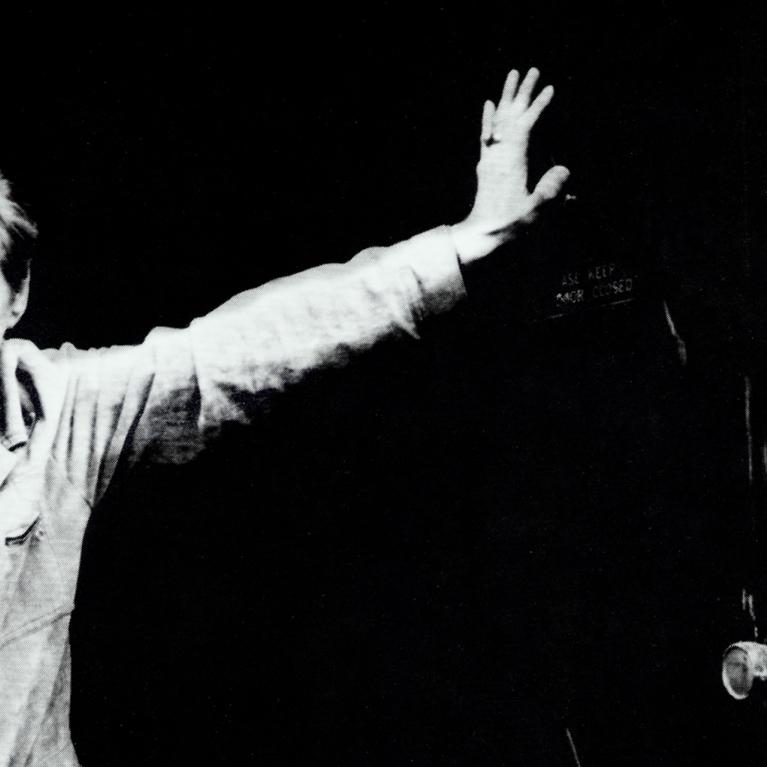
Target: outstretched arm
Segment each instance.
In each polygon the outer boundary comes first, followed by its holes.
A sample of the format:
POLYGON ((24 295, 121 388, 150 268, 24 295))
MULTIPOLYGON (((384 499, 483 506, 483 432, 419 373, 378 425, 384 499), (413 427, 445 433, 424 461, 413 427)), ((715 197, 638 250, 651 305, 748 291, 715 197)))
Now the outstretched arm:
POLYGON ((531 99, 538 74, 533 68, 518 86, 519 74, 511 71, 497 106, 487 101, 483 115, 476 198, 469 216, 460 224, 439 227, 389 247, 367 249, 345 264, 324 265, 238 295, 185 330, 154 332, 138 347, 78 352, 70 348, 51 356, 68 370, 60 428, 72 431, 58 440, 69 475, 86 486, 87 499, 98 499, 108 485, 118 459, 129 461, 184 462, 227 423, 251 423, 277 394, 308 379, 321 370, 340 367, 384 340, 400 337, 418 338, 424 319, 451 309, 466 294, 459 264, 466 267, 488 255, 534 220, 542 204, 557 195, 569 172, 560 167, 551 168, 530 192, 527 186, 527 150, 530 130, 554 94, 550 86, 531 99))
POLYGON ((534 221, 542 205, 557 196, 570 173, 559 165, 548 170, 532 190, 528 190, 527 156, 530 131, 554 95, 550 85, 532 97, 540 73, 532 68, 520 83, 517 70, 510 71, 497 106, 489 101, 484 104, 475 202, 469 216, 460 224, 433 230, 391 247, 367 250, 344 265, 323 266, 242 294, 191 326, 203 404, 203 421, 214 426, 225 420, 247 421, 253 408, 273 393, 298 382, 317 369, 340 366, 382 340, 399 335, 417 337, 421 322, 429 315, 448 310, 465 294, 458 261, 466 267, 494 251, 534 221), (240 389, 237 396, 231 397, 232 389, 240 389))

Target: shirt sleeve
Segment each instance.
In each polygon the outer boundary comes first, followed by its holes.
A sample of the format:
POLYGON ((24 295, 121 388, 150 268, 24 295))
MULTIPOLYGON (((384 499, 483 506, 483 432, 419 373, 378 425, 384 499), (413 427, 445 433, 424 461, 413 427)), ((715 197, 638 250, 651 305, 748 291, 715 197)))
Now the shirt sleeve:
POLYGON ((329 263, 244 293, 191 325, 192 347, 200 394, 200 430, 209 439, 226 422, 249 423, 254 415, 274 395, 300 383, 317 370, 343 367, 354 357, 372 348, 381 340, 399 337, 419 338, 421 324, 427 317, 450 310, 464 295, 465 290, 452 240, 446 227, 440 227, 388 248, 370 248, 343 265, 329 263))
POLYGON ((383 340, 400 337, 418 338, 423 321, 454 306, 465 294, 457 256, 447 227, 439 227, 387 248, 370 248, 344 264, 323 265, 243 293, 182 330, 156 329, 141 345, 80 352, 70 348, 61 350, 71 369, 65 411, 72 414, 66 459, 86 486, 91 500, 99 500, 119 462, 183 463, 196 455, 228 423, 248 424, 280 393, 301 383, 319 370, 342 367, 383 340))

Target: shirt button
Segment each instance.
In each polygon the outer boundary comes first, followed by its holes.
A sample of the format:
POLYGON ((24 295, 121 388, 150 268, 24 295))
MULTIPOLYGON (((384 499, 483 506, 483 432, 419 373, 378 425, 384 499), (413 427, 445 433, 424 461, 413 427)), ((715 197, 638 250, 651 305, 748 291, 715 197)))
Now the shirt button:
POLYGON ((37 539, 41 539, 44 537, 45 533, 44 529, 40 527, 39 526, 35 532, 35 535, 37 539))

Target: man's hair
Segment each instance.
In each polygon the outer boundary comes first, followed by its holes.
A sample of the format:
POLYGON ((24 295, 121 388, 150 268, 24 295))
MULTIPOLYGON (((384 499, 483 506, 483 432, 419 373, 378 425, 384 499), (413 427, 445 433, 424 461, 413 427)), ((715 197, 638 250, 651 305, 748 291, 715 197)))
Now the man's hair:
POLYGON ((13 291, 20 290, 29 272, 32 254, 32 243, 38 233, 37 228, 18 204, 14 202, 11 196, 11 187, 7 180, 0 173, 0 270, 13 291))

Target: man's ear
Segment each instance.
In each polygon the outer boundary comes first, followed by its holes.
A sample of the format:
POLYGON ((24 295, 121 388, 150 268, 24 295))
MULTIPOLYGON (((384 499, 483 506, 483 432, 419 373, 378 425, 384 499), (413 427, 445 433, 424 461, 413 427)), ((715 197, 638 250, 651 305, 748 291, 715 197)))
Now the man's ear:
POLYGON ((13 328, 23 316, 26 310, 28 303, 30 283, 30 271, 28 270, 18 290, 14 292, 10 307, 10 322, 8 329, 13 328))

